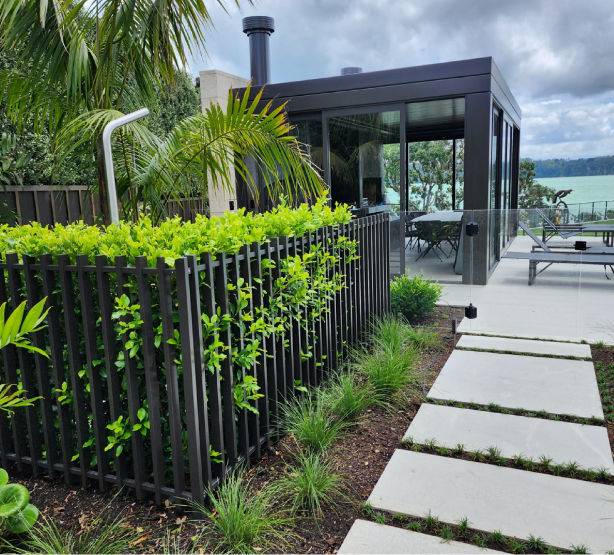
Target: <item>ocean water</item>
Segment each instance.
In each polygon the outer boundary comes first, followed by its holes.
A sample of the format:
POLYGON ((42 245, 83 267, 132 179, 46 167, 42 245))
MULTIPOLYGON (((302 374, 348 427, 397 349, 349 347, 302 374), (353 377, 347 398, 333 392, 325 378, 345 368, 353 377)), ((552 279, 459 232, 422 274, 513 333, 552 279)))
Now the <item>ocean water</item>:
POLYGON ((609 175, 605 176, 587 176, 571 177, 549 178, 537 178, 537 181, 543 185, 554 188, 556 191, 561 190, 572 189, 572 193, 563 199, 567 204, 576 203, 606 201, 614 201, 614 175, 609 175))

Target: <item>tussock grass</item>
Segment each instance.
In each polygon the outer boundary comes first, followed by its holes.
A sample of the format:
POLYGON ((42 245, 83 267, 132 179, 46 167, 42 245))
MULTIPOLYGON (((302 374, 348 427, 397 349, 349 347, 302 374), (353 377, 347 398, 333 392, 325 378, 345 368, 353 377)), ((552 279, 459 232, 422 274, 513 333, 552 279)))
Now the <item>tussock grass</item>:
POLYGON ((354 372, 347 370, 335 375, 319 392, 324 402, 330 409, 333 415, 340 420, 350 423, 355 422, 366 409, 376 404, 384 404, 384 400, 374 389, 369 383, 366 383, 354 372))
POLYGON ((277 552, 280 546, 286 545, 291 532, 287 529, 294 519, 281 516, 274 506, 274 488, 265 488, 255 492, 251 481, 238 474, 230 476, 216 491, 208 491, 212 507, 194 506, 197 511, 202 511, 208 519, 203 526, 203 537, 208 539, 205 551, 217 553, 252 553, 257 549, 266 552, 277 552))
POLYGON ((397 350, 396 348, 381 348, 371 350, 364 349, 355 351, 353 366, 373 387, 375 392, 387 398, 410 386, 418 384, 418 377, 415 368, 419 353, 415 350, 401 347, 397 350))
POLYGON ((132 543, 140 538, 130 526, 126 526, 128 520, 121 514, 111 519, 105 510, 101 516, 94 519, 85 531, 73 529, 66 531, 60 530, 52 520, 44 515, 29 532, 27 538, 24 542, 24 549, 15 549, 19 553, 64 554, 96 554, 107 555, 119 553, 126 553, 134 550, 132 543))
POLYGON ((295 397, 280 407, 280 418, 279 427, 281 432, 288 436, 292 435, 307 450, 314 453, 318 453, 327 448, 330 444, 341 436, 347 425, 344 421, 336 419, 331 407, 327 402, 326 395, 316 392, 309 392, 300 397, 295 397))
POLYGON ((305 510, 309 515, 318 517, 324 513, 321 507, 335 505, 347 498, 344 480, 337 470, 333 462, 322 454, 314 453, 297 456, 296 463, 287 467, 285 476, 278 480, 273 487, 277 494, 288 499, 291 503, 293 515, 305 510))

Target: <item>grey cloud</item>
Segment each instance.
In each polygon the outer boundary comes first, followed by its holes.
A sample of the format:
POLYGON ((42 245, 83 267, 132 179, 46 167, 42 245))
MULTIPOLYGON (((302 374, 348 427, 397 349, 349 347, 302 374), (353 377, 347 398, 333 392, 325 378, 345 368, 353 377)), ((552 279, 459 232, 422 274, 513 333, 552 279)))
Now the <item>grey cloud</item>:
MULTIPOLYGON (((213 9, 216 27, 208 43, 209 59, 192 62, 192 71, 213 67, 244 76, 249 74, 247 39, 241 31, 241 16, 257 14, 273 16, 276 21, 276 33, 271 37, 272 77, 277 82, 336 75, 342 66, 357 65, 368 71, 487 56, 493 56, 523 109, 539 110, 539 116, 524 115, 523 136, 541 137, 550 144, 569 144, 570 126, 580 134, 574 142, 580 144, 585 140, 587 150, 606 138, 593 138, 593 128, 599 129, 608 116, 598 108, 609 91, 614 91, 613 55, 614 47, 614 13, 612 0, 331 0, 261 0, 255 8, 245 8, 243 15, 235 7, 229 7, 231 18, 218 8, 213 9), (568 117, 561 117, 561 104, 540 104, 560 97, 594 106, 589 120, 592 125, 578 125, 568 117), (552 127, 546 130, 539 123, 545 119, 552 127)), ((523 139, 523 149, 536 150, 536 143, 523 139)))

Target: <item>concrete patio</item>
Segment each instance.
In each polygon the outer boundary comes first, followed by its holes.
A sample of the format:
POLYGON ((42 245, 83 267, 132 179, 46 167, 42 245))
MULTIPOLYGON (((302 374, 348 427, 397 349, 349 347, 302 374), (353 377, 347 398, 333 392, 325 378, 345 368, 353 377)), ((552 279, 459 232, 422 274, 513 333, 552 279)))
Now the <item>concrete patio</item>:
MULTIPOLYGON (((464 307, 471 302, 478 308, 478 318, 474 320, 464 320, 459 327, 460 332, 558 340, 595 342, 601 340, 614 345, 614 275, 611 280, 606 279, 603 266, 563 264, 555 264, 539 275, 533 285, 528 286, 528 262, 524 260, 503 259, 493 273, 487 286, 473 286, 458 284, 443 284, 444 296, 439 304, 464 307)), ((509 250, 529 253, 533 244, 529 237, 519 236, 513 242, 509 250)), ((598 246, 602 244, 599 238, 588 238, 588 244, 598 246)))

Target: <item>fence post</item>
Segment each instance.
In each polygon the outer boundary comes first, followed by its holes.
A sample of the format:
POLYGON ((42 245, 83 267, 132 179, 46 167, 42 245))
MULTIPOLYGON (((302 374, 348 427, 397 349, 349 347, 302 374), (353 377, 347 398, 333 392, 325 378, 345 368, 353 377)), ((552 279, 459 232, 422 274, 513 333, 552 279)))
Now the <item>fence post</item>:
POLYGON ((184 382, 184 392, 187 427, 190 480, 192 499, 196 504, 204 505, 204 481, 199 428, 199 417, 195 359, 194 354, 193 319, 192 321, 188 262, 186 257, 175 260, 176 279, 179 313, 179 322, 181 341, 182 366, 184 382))
POLYGON ((84 382, 79 374, 83 368, 83 363, 81 359, 78 323, 76 316, 75 290, 72 272, 68 267, 70 260, 69 255, 63 254, 58 256, 58 269, 60 280, 69 365, 70 380, 72 389, 75 420, 77 435, 77 443, 81 481, 84 488, 88 482, 87 474, 90 464, 90 449, 83 446, 89 439, 89 421, 88 421, 84 382))
POLYGON ((165 484, 164 448, 162 438, 159 385, 155 355, 153 324, 153 315, 151 297, 151 288, 148 276, 145 272, 147 268, 147 256, 137 256, 135 262, 137 287, 142 324, 141 328, 146 395, 148 400, 149 432, 151 444, 153 472, 156 503, 161 503, 161 489, 165 484))
MULTIPOLYGON (((269 442, 270 425, 269 402, 270 395, 269 374, 266 363, 271 362, 274 367, 274 360, 268 358, 268 352, 270 334, 264 332, 261 338, 260 351, 254 367, 254 374, 263 395, 258 401, 258 414, 259 428, 256 436, 259 440, 255 451, 260 452, 261 436, 267 446, 269 442)), ((253 303, 252 310, 254 322, 261 318, 268 326, 268 317, 267 300, 264 295, 264 285, 262 267, 262 247, 259 241, 251 243, 250 251, 253 255, 251 277, 253 284, 253 303)))
MULTIPOLYGON (((47 358, 34 352, 38 390, 41 397, 40 404, 40 409, 42 417, 43 433, 46 448, 47 470, 51 479, 55 479, 56 473, 55 464, 59 462, 56 440, 56 434, 52 409, 53 403, 49 373, 49 362, 47 358)), ((35 259, 29 256, 23 256, 24 274, 29 310, 41 300, 40 290, 32 268, 35 259)), ((44 331, 40 330, 32 334, 32 345, 44 351, 46 347, 44 331)), ((48 300, 45 308, 49 307, 48 300)))
MULTIPOLYGON (((209 409, 211 421, 210 434, 210 443, 213 449, 220 454, 220 463, 211 462, 213 475, 221 482, 226 476, 226 465, 224 460, 225 444, 224 439, 223 414, 220 370, 217 364, 210 364, 206 373, 209 390, 209 409)), ((204 274, 204 283, 201 289, 201 296, 204 300, 205 312, 210 322, 217 318, 216 309, 215 280, 214 281, 213 259, 211 253, 207 252, 201 255, 201 262, 205 265, 204 274)), ((207 342, 208 349, 215 338, 211 337, 207 342)), ((218 356, 219 352, 215 347, 214 356, 218 356)))
POLYGON ((198 405, 198 417, 200 438, 201 458, 205 482, 211 487, 212 477, 210 454, 209 421, 207 391, 207 382, 204 365, 203 353, 202 319, 201 314, 200 277, 197 268, 197 259, 195 255, 188 255, 187 260, 189 270, 188 279, 190 291, 191 314, 193 330, 194 359, 195 365, 196 390, 198 405))
MULTIPOLYGON (((140 407, 139 386, 137 371, 134 358, 130 357, 130 349, 125 346, 130 339, 126 333, 122 333, 122 340, 126 386, 126 394, 129 419, 132 426, 138 422, 138 411, 140 407)), ((133 468, 135 483, 135 491, 137 499, 143 499, 144 493, 142 486, 145 479, 145 468, 143 438, 140 432, 131 434, 131 443, 133 458, 133 468)), ((123 271, 127 266, 126 256, 116 256, 115 261, 115 269, 117 285, 117 297, 121 298, 125 293, 129 298, 130 292, 128 285, 128 275, 123 271)), ((129 323, 131 319, 126 315, 121 318, 122 322, 129 323)))
MULTIPOLYGON (((230 329, 228 328, 221 332, 220 341, 228 347, 227 356, 221 362, 221 384, 223 404, 224 427, 227 459, 227 470, 231 470, 237 463, 238 457, 235 414, 234 389, 234 381, 232 361, 232 339, 230 329)), ((223 252, 218 255, 219 265, 215 272, 215 293, 218 307, 222 316, 230 314, 228 293, 227 256, 223 252)))
POLYGON ((90 396, 92 412, 92 428, 94 432, 99 488, 103 492, 107 490, 105 477, 109 470, 107 453, 104 449, 107 434, 102 395, 102 384, 99 371, 95 366, 95 361, 99 361, 96 331, 96 318, 94 312, 91 277, 85 268, 89 261, 87 255, 78 255, 77 260, 77 266, 78 284, 80 292, 82 324, 83 328, 88 379, 90 388, 90 396))
MULTIPOLYGON (((115 363, 117 358, 116 337, 112 319, 113 307, 109 274, 104 270, 109 261, 105 255, 99 255, 95 257, 98 298, 100 307, 101 327, 105 354, 104 359, 107 376, 107 380, 109 407, 109 414, 111 422, 115 422, 124 414, 121 400, 122 381, 115 363)), ((123 492, 124 479, 126 478, 126 453, 122 451, 119 456, 115 455, 115 466, 116 484, 118 492, 123 492)))
POLYGON ((173 485, 175 492, 175 498, 181 498, 185 488, 185 478, 183 444, 180 400, 179 395, 178 370, 176 361, 176 350, 173 344, 169 343, 169 339, 175 341, 173 314, 173 303, 171 291, 171 276, 163 257, 157 257, 157 270, 163 338, 164 363, 166 371, 166 380, 169 411, 169 429, 171 445, 173 478, 173 485))

